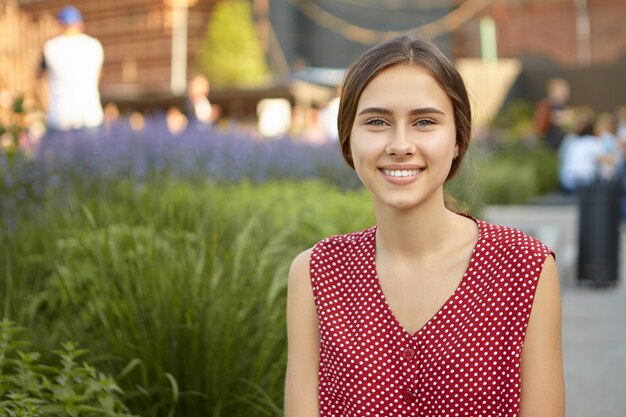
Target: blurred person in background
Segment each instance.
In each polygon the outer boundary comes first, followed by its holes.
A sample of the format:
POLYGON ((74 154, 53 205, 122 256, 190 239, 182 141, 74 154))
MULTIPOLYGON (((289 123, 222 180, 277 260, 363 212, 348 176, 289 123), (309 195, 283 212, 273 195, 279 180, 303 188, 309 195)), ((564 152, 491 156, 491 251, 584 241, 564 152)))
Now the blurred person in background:
POLYGON ((624 162, 622 149, 618 141, 617 132, 617 120, 615 115, 607 112, 603 112, 598 117, 594 129, 594 133, 600 140, 603 150, 602 162, 600 166, 601 171, 600 176, 605 179, 614 178, 622 171, 624 162))
POLYGON ((211 124, 216 120, 220 113, 220 106, 213 105, 208 98, 210 90, 210 84, 207 78, 203 75, 196 75, 189 81, 186 93, 185 104, 185 114, 190 122, 198 122, 207 125, 211 124))
POLYGON ((621 144, 626 144, 626 106, 618 108, 616 112, 617 124, 617 135, 618 139, 621 144))
POLYGON ((114 103, 107 103, 104 107, 103 116, 104 114, 103 122, 105 129, 110 129, 120 118, 120 114, 119 107, 114 103))
POLYGON ((569 98, 570 94, 570 89, 569 84, 566 80, 559 78, 549 79, 547 86, 547 97, 539 102, 535 111, 534 118, 534 123, 535 129, 549 147, 554 150, 558 150, 565 135, 563 124, 565 105, 569 98))
POLYGON ((168 109, 166 113, 165 118, 168 129, 172 134, 177 135, 185 130, 188 124, 188 119, 183 112, 181 112, 178 108, 173 106, 168 109))
POLYGON ((621 213, 622 221, 626 221, 626 106, 618 107, 615 113, 616 133, 616 139, 621 158, 621 164, 618 162, 618 175, 620 176, 622 183, 621 213))
POLYGON ((559 151, 559 177, 562 189, 569 193, 575 192, 578 187, 590 183, 599 178, 608 179, 615 174, 615 164, 616 158, 614 154, 607 151, 603 141, 595 134, 597 128, 594 124, 594 115, 592 109, 583 109, 575 116, 573 132, 567 135, 559 151))
POLYGON ((43 48, 43 58, 38 73, 38 78, 47 76, 48 88, 47 125, 49 130, 60 131, 76 129, 94 128, 101 125, 103 121, 103 111, 100 99, 99 82, 104 56, 102 45, 97 39, 87 35, 83 32, 84 27, 82 15, 76 7, 69 5, 60 10, 57 17, 61 28, 61 34, 47 41, 43 48))
POLYGON ((291 129, 292 123, 292 108, 289 100, 280 98, 261 99, 257 104, 258 131, 263 138, 275 138, 287 135, 291 129))

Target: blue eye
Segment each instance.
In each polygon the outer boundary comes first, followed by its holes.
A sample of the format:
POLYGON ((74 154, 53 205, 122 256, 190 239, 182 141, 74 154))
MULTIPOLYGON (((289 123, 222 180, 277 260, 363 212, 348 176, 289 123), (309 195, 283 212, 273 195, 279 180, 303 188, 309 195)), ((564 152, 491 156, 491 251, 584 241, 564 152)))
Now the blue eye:
POLYGON ((375 126, 383 126, 387 123, 382 119, 378 118, 373 118, 366 121, 367 126, 368 125, 375 126))
POLYGON ((416 127, 417 126, 427 127, 436 124, 434 120, 430 119, 420 119, 415 122, 416 127))

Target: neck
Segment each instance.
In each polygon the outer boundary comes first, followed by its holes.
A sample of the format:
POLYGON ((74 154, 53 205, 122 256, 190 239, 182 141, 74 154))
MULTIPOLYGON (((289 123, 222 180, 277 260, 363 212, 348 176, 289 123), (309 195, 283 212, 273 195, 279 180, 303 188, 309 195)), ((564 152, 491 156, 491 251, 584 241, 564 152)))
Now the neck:
POLYGON ((82 28, 75 26, 69 26, 71 27, 66 27, 63 32, 64 35, 69 36, 73 36, 78 35, 82 33, 82 28))
POLYGON ((387 207, 375 207, 377 224, 377 249, 395 259, 423 257, 444 250, 457 235, 460 217, 446 208, 442 197, 423 204, 413 209, 401 211, 387 207))

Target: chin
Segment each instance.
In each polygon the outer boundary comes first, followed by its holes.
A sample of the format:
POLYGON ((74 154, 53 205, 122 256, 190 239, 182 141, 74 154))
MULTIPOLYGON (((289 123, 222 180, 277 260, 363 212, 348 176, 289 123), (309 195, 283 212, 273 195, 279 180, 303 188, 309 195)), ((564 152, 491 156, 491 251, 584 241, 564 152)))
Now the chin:
POLYGON ((381 201, 382 205, 386 206, 386 207, 400 211, 406 211, 411 209, 416 208, 422 205, 423 201, 419 200, 410 199, 396 199, 398 200, 393 200, 381 201))
POLYGON ((412 192, 404 192, 396 194, 378 195, 378 198, 374 197, 374 199, 378 201, 378 206, 382 208, 387 208, 401 212, 415 209, 436 204, 436 201, 440 198, 443 205, 443 194, 439 195, 436 191, 425 193, 419 190, 415 190, 412 192))

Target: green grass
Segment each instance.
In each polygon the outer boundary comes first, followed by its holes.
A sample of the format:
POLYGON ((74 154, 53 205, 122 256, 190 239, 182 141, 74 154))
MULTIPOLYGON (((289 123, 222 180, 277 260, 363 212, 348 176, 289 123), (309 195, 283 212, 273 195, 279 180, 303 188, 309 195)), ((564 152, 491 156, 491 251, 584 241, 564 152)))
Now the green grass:
POLYGON ((217 416, 281 415, 285 358, 285 302, 287 270, 294 255, 327 235, 360 229, 373 223, 366 191, 342 193, 319 182, 213 185, 168 182, 140 186, 124 183, 108 188, 105 199, 83 196, 61 202, 50 199, 36 221, 31 221, 12 235, 4 234, 1 241, 6 244, 0 280, 3 291, 0 300, 4 315, 27 327, 38 350, 49 351, 61 341, 74 340, 91 352, 91 359, 103 370, 122 377, 119 383, 130 396, 125 399, 133 412, 144 415, 217 416))

